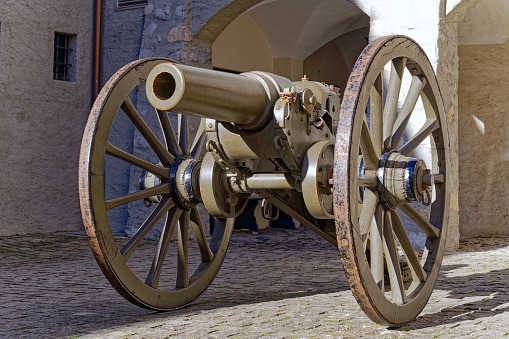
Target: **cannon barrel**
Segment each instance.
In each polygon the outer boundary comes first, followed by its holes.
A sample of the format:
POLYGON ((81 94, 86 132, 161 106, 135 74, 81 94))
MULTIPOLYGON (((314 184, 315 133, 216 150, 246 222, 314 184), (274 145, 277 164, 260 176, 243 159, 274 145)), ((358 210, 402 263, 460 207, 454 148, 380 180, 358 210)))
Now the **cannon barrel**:
POLYGON ((157 65, 150 73, 146 82, 146 91, 149 102, 157 109, 165 110, 234 123, 240 128, 252 130, 261 128, 267 124, 271 117, 272 108, 275 102, 279 97, 279 87, 278 82, 291 83, 286 79, 260 72, 244 73, 239 75, 230 73, 175 64, 170 62, 157 65))

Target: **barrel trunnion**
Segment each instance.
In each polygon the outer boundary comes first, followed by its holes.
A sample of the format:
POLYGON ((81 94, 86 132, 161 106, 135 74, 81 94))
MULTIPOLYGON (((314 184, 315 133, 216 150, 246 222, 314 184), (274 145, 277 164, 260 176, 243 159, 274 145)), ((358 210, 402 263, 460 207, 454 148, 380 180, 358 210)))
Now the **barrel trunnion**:
POLYGON ((197 298, 210 284, 217 273, 225 256, 233 226, 233 218, 242 212, 250 195, 254 192, 339 248, 349 283, 361 307, 372 320, 383 324, 399 325, 414 319, 426 304, 437 276, 443 252, 448 207, 449 147, 441 97, 431 65, 418 45, 407 37, 394 36, 379 39, 367 46, 354 67, 341 105, 339 88, 303 78, 297 82, 265 72, 250 72, 237 75, 176 64, 166 59, 151 58, 139 60, 125 66, 110 79, 94 104, 83 139, 80 163, 80 195, 83 219, 94 255, 110 283, 128 300, 145 308, 167 310, 182 307, 197 298), (123 196, 105 197, 105 183, 111 169, 104 162, 115 160, 132 165, 141 170, 139 190, 123 196), (128 148, 116 146, 109 136, 120 119, 127 118, 146 141, 154 156, 148 159, 128 148), (110 223, 115 207, 148 205, 135 233, 127 239, 114 238, 110 223), (144 238, 155 229, 159 230, 149 262, 142 265, 138 256, 144 238), (212 236, 208 236, 200 212, 201 205, 218 220, 212 236), (152 109, 145 113, 132 102, 141 95, 150 102, 152 109), (421 245, 410 240, 407 223, 420 232, 421 245), (188 127, 191 117, 202 118, 195 133, 188 127), (411 79, 408 91, 400 90, 404 73, 411 79), (147 113, 157 117, 158 127, 146 123, 147 113), (420 130, 414 131, 413 119, 422 114, 420 130))

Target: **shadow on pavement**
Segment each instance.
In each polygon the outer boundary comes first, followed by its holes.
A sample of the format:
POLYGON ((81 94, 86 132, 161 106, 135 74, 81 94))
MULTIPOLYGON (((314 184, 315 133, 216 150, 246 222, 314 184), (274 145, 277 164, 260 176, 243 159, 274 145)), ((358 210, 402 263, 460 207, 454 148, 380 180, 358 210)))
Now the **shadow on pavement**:
POLYGON ((448 291, 447 299, 457 299, 457 305, 443 308, 438 312, 422 315, 404 327, 392 329, 399 331, 408 331, 444 325, 458 324, 466 320, 472 320, 491 317, 509 311, 509 293, 507 289, 507 280, 509 276, 509 269, 498 270, 461 276, 451 277, 450 278, 443 276, 444 272, 451 271, 466 265, 448 265, 443 267, 442 274, 434 290, 443 290, 448 291), (482 297, 482 299, 465 303, 463 299, 474 297, 482 297))
MULTIPOLYGON (((69 337, 132 326, 150 321, 190 318, 202 312, 242 305, 261 304, 260 308, 268 307, 265 303, 311 296, 334 298, 344 291, 350 305, 354 303, 341 263, 337 249, 318 236, 308 230, 300 228, 294 231, 283 231, 277 230, 262 232, 258 235, 239 233, 234 234, 225 262, 218 275, 208 290, 192 304, 176 311, 156 312, 141 309, 124 300, 108 283, 95 262, 85 239, 60 236, 35 238, 26 237, 0 242, 0 270, 2 274, 0 281, 0 334, 31 338, 50 337, 69 337)), ((445 295, 446 302, 439 305, 440 311, 423 315, 398 331, 409 331, 447 324, 459 324, 463 321, 489 317, 509 311, 509 295, 506 282, 509 275, 509 269, 490 270, 489 264, 484 273, 469 271, 470 263, 461 264, 451 261, 443 265, 435 293, 445 295), (451 305, 450 299, 457 300, 457 304, 451 305), (471 297, 478 298, 472 302, 471 297)), ((473 243, 465 243, 467 255, 473 243)), ((503 244, 492 244, 488 248, 500 248, 503 244)))
POLYGON ((285 299, 335 293, 349 289, 341 264, 337 249, 310 231, 298 229, 294 231, 273 230, 257 234, 235 233, 222 268, 210 287, 193 303, 181 309, 167 312, 156 312, 143 309, 131 304, 122 298, 109 284, 98 267, 84 237, 56 236, 43 235, 32 237, 28 236, 3 242, 4 250, 0 252, 0 268, 2 272, 0 302, 3 306, 0 310, 0 334, 38 338, 42 336, 61 337, 77 336, 106 329, 112 329, 123 326, 132 326, 148 320, 167 319, 176 316, 190 316, 198 312, 230 307, 238 305, 271 302, 285 299))

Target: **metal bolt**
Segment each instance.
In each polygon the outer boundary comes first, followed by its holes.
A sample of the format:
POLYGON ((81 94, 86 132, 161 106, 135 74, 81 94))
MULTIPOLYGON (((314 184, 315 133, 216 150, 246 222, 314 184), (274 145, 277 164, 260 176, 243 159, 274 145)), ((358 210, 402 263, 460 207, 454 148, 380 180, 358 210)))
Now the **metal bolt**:
POLYGON ((291 130, 288 130, 287 133, 290 137, 291 134, 291 130))
POLYGON ((208 126, 210 128, 214 127, 213 126, 212 123, 209 123, 208 126))
POLYGON ((314 121, 314 123, 313 123, 316 128, 321 129, 324 127, 325 123, 322 118, 319 119, 314 121))
POLYGON ((295 147, 295 146, 292 142, 291 147, 293 150, 295 147))

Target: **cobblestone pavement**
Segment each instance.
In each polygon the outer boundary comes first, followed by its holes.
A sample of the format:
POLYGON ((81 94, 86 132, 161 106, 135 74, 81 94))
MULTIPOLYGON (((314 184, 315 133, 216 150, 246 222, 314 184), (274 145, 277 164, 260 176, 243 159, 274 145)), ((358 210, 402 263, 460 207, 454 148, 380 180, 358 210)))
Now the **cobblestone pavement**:
POLYGON ((255 338, 259 337, 278 338, 363 338, 424 337, 428 338, 475 337, 489 338, 509 336, 509 294, 506 287, 509 274, 509 238, 479 238, 462 241, 459 251, 445 256, 440 277, 433 294, 423 313, 412 323, 402 328, 394 329, 374 324, 361 311, 348 287, 337 251, 329 244, 305 228, 293 230, 264 229, 258 234, 235 232, 224 265, 209 289, 194 303, 180 310, 159 313, 141 309, 129 303, 117 294, 102 275, 92 255, 85 238, 60 234, 0 238, 0 337, 55 338, 164 338, 168 337, 219 338, 255 338))

